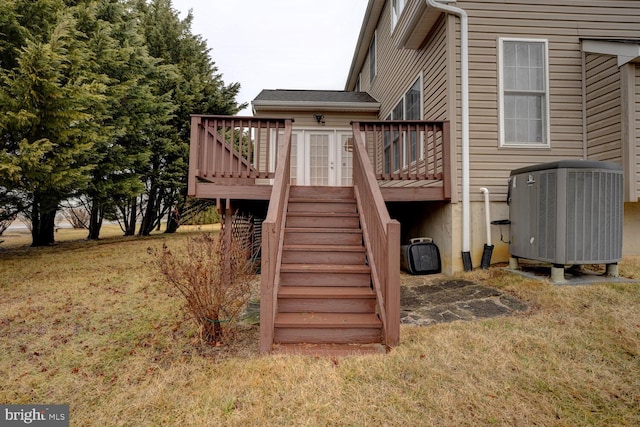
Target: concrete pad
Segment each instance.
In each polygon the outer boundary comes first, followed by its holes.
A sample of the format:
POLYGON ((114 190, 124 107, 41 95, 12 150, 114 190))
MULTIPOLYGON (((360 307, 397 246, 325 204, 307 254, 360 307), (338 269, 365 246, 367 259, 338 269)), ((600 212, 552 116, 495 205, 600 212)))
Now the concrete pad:
POLYGON ((601 283, 640 283, 638 280, 629 279, 622 277, 613 277, 606 274, 588 270, 583 268, 566 268, 564 271, 564 281, 555 281, 551 280, 551 267, 543 265, 528 265, 521 262, 519 268, 515 269, 507 267, 503 270, 531 279, 540 280, 547 280, 554 284, 563 286, 570 285, 583 285, 601 283))

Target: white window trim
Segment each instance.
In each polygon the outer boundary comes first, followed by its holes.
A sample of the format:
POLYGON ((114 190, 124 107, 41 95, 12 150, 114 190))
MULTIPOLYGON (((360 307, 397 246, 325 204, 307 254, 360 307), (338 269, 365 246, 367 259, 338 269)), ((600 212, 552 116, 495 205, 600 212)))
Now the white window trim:
POLYGON ((373 53, 374 51, 373 60, 373 66, 369 65, 370 76, 369 83, 371 84, 377 75, 377 56, 378 58, 377 51, 377 29, 374 33, 369 49, 369 61, 372 61, 371 54, 371 45, 373 45, 373 53), (371 73, 372 68, 373 69, 373 73, 371 73))
POLYGON ((498 84, 499 106, 499 148, 518 148, 541 149, 547 149, 551 147, 550 128, 550 114, 549 101, 550 97, 549 76, 549 52, 548 39, 518 38, 498 38, 498 73, 499 79, 498 84), (503 57, 503 45, 505 41, 508 42, 512 41, 519 42, 529 42, 544 43, 544 48, 545 74, 544 78, 545 90, 545 102, 543 116, 543 134, 545 139, 545 143, 528 144, 506 143, 505 140, 504 117, 504 104, 503 57))
POLYGON ((406 5, 408 1, 409 0, 398 0, 398 1, 401 5, 398 11, 397 16, 394 12, 393 0, 390 3, 390 13, 391 31, 393 32, 397 25, 400 20, 404 10, 406 9, 406 5))

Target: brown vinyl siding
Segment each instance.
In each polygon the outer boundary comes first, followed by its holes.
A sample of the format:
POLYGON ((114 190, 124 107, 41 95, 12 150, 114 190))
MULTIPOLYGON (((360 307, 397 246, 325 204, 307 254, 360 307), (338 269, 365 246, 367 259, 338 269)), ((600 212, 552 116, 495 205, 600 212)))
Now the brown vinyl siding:
MULTIPOLYGON (((400 32, 397 28, 391 34, 390 11, 389 1, 385 6, 376 30, 377 55, 377 74, 371 85, 363 85, 362 90, 366 91, 381 102, 379 119, 386 119, 405 93, 422 74, 422 91, 422 119, 427 120, 448 120, 447 97, 447 59, 446 20, 440 18, 432 32, 432 37, 421 50, 398 49, 397 45, 400 32)), ((361 83, 368 80, 369 58, 363 63, 361 83)), ((379 168, 384 158, 382 144, 380 144, 380 151, 377 155, 379 168)))
POLYGON ((640 201, 640 65, 636 65, 635 92, 635 104, 636 108, 635 113, 635 128, 636 132, 635 144, 636 170, 635 168, 636 180, 636 190, 637 194, 636 196, 640 201))
POLYGON ((448 120, 447 111, 447 55, 446 30, 445 19, 441 19, 436 26, 434 33, 434 37, 427 46, 425 50, 425 56, 423 68, 423 117, 427 120, 448 120))
MULTIPOLYGON (((583 95, 581 38, 637 39, 640 32, 640 1, 584 0, 541 0, 536 2, 521 0, 492 0, 474 1, 460 0, 455 4, 469 14, 470 158, 471 200, 482 201, 482 194, 474 189, 485 186, 490 189, 492 200, 503 201, 506 197, 506 184, 510 171, 528 165, 564 159, 581 159, 585 157, 583 111, 583 95), (498 38, 548 40, 549 108, 550 148, 533 148, 499 147, 498 38)), ((398 49, 401 29, 391 33, 389 1, 387 1, 377 23, 377 75, 372 84, 362 88, 381 102, 380 118, 385 119, 404 93, 422 71, 424 118, 428 120, 451 120, 452 135, 455 139, 454 155, 457 160, 455 175, 458 179, 452 200, 458 200, 461 172, 460 157, 460 44, 459 19, 452 16, 440 18, 420 49, 398 49)), ((610 131, 618 125, 613 118, 595 108, 590 117, 588 155, 594 159, 613 160, 621 156, 620 142, 615 143, 616 135, 610 131)), ((422 0, 408 0, 404 13, 411 13, 422 0)), ((362 66, 362 82, 368 82, 368 60, 362 66)), ((606 108, 614 102, 610 100, 597 108, 606 108)))
POLYGON ((617 58, 612 56, 592 54, 587 54, 585 62, 586 84, 587 156, 589 160, 621 162, 622 150, 621 139, 621 88, 620 75, 617 64, 617 58))
MULTIPOLYGON (((562 159, 579 159, 583 157, 582 64, 580 38, 637 38, 640 31, 639 1, 566 1, 544 0, 535 2, 511 0, 487 0, 483 1, 458 1, 456 5, 469 14, 470 132, 471 190, 484 186, 489 187, 494 201, 504 200, 506 196, 506 181, 511 170, 528 165, 562 159), (548 40, 550 148, 499 148, 498 95, 498 37, 548 40)), ((593 146, 592 152, 601 157, 620 157, 619 143, 613 156, 597 151, 612 145, 593 146)), ((473 200, 481 200, 481 193, 472 191, 473 200)))
MULTIPOLYGON (((446 100, 447 88, 447 69, 446 28, 444 19, 439 20, 434 29, 431 40, 420 50, 398 49, 397 45, 400 31, 391 32, 390 14, 388 1, 380 18, 377 28, 377 76, 369 87, 362 87, 375 98, 381 102, 380 119, 385 119, 400 100, 405 93, 422 73, 423 79, 423 119, 428 120, 446 120, 447 110, 446 100)), ((367 73, 368 59, 362 69, 363 75, 367 73)))

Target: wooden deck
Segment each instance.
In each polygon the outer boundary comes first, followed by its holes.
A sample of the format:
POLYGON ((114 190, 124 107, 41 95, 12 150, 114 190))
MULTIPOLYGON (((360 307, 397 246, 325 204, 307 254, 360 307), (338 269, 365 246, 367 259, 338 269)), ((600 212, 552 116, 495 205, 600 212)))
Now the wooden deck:
MULTIPOLYGON (((286 130, 290 133, 293 125, 292 120, 247 117, 211 116, 193 115, 192 120, 189 176, 189 195, 197 198, 239 200, 270 200, 280 150, 286 130)), ((365 146, 370 164, 385 201, 445 201, 451 199, 450 138, 448 122, 409 121, 352 122, 353 132, 359 134, 365 146)))
POLYGON ((268 200, 268 211, 262 225, 260 348, 262 353, 276 351, 339 354, 370 351, 398 346, 400 329, 400 224, 389 216, 385 201, 449 200, 451 196, 448 122, 396 121, 353 123, 352 187, 308 187, 291 185, 292 120, 214 116, 192 116, 188 194, 192 196, 222 201, 228 210, 231 200, 268 200))

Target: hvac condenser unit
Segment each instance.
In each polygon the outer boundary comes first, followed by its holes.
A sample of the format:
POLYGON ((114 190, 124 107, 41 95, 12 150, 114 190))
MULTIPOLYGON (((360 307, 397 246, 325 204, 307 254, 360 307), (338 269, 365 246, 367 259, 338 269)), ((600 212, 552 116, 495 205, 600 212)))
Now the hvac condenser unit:
POLYGON ((623 176, 621 166, 606 162, 568 160, 530 166, 512 171, 509 181, 509 196, 511 231, 510 256, 552 263, 557 266, 584 264, 614 264, 622 258, 623 213, 623 176))

